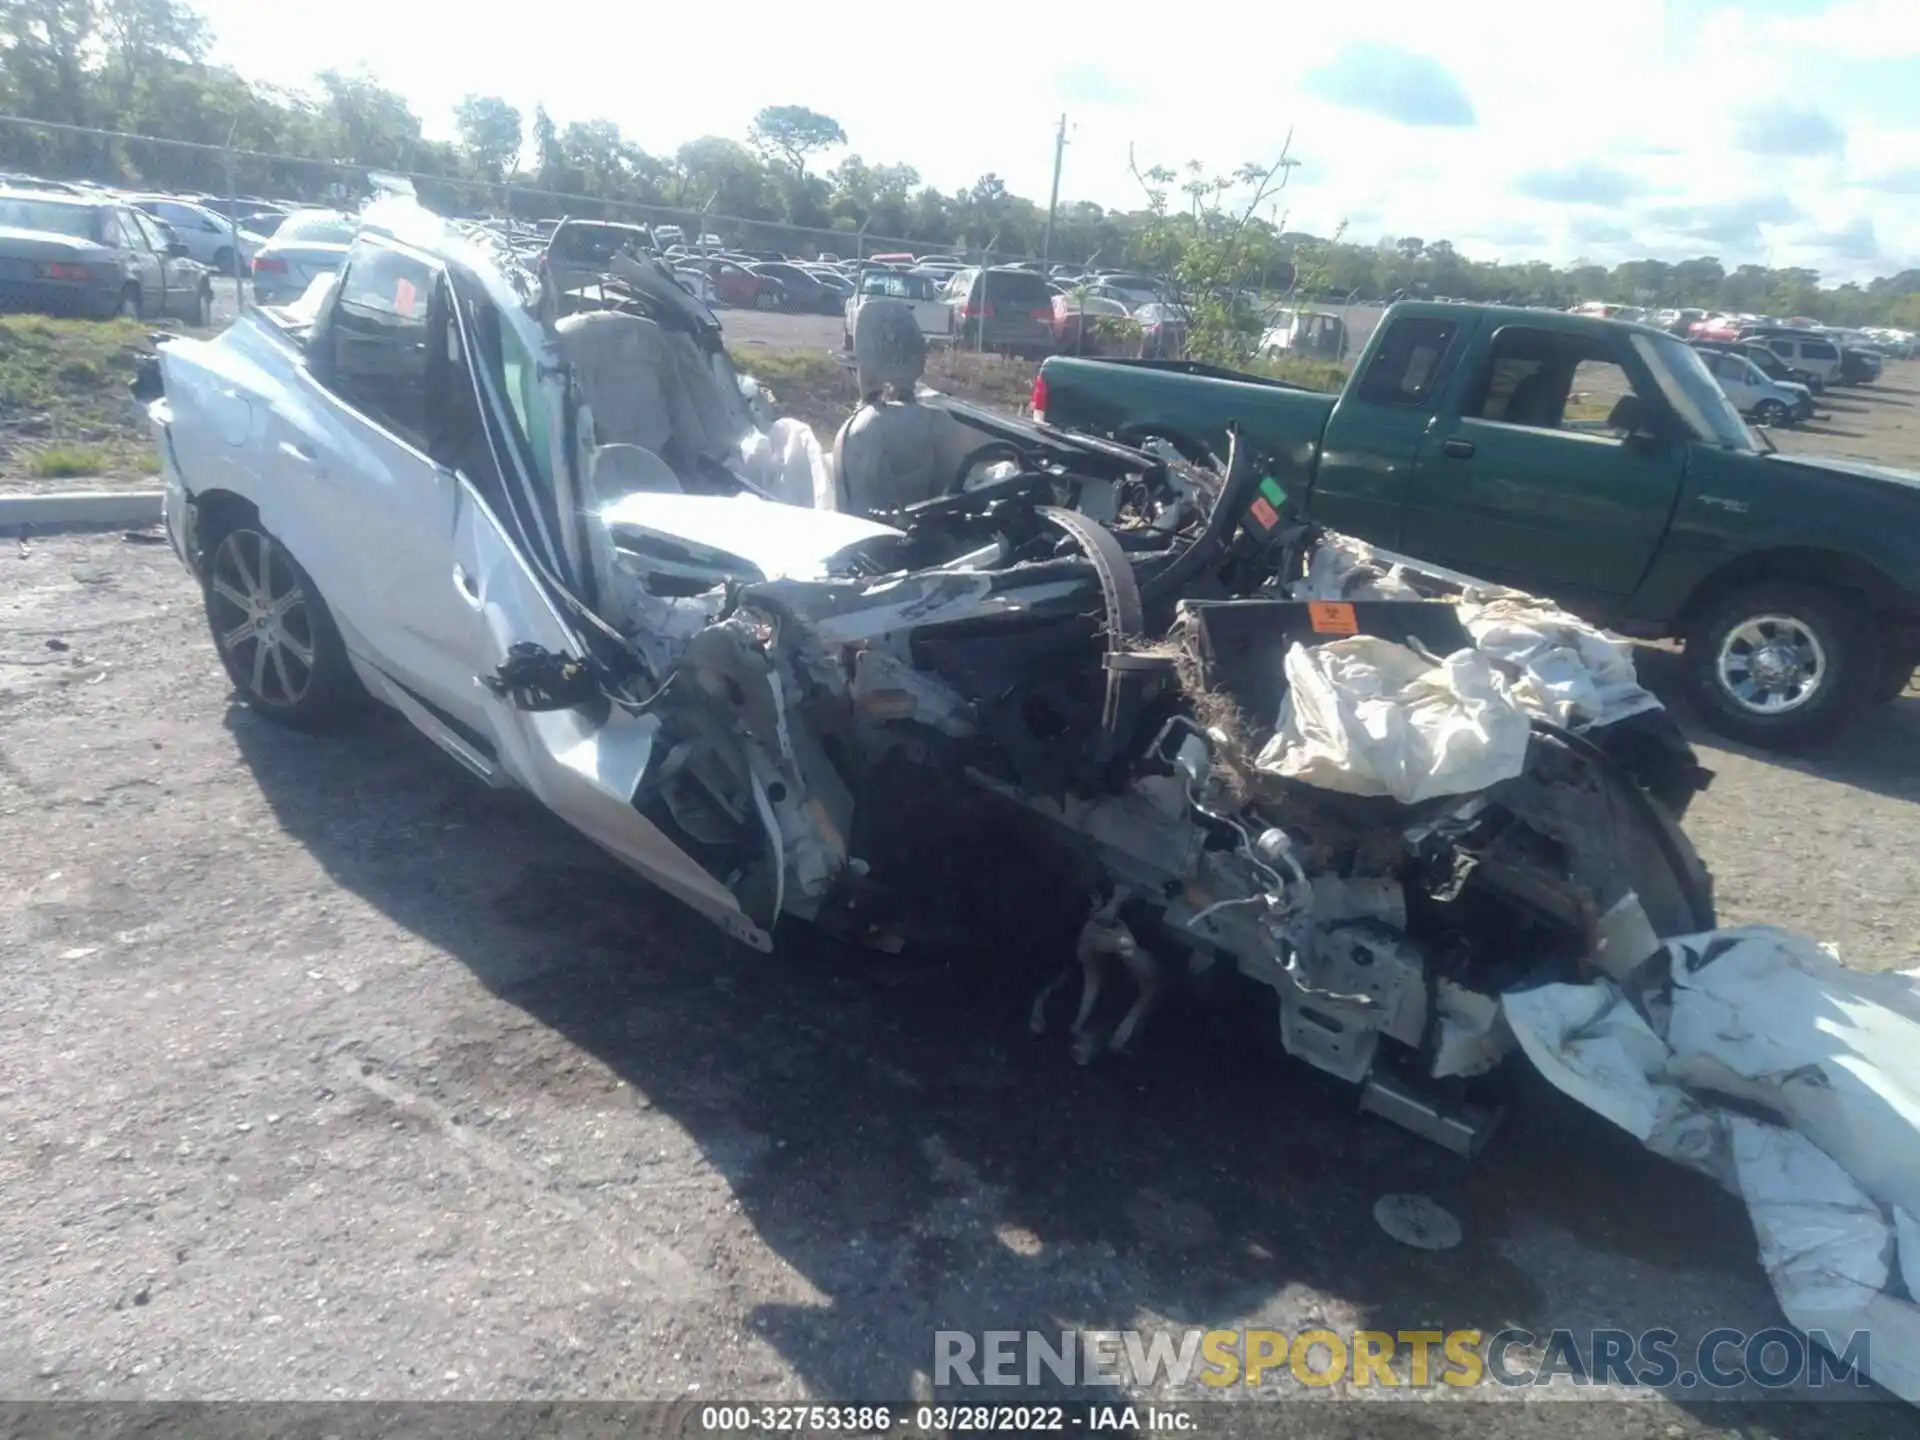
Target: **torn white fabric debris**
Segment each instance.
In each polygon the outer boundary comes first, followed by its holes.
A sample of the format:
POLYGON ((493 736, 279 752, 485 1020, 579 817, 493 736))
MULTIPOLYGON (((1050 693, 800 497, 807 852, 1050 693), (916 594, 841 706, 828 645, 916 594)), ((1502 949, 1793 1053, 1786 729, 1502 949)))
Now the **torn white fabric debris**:
POLYGON ((1276 732, 1258 756, 1258 765, 1282 776, 1343 793, 1392 796, 1404 805, 1439 796, 1474 793, 1523 772, 1530 722, 1486 657, 1465 649, 1436 664, 1397 643, 1370 636, 1355 636, 1314 646, 1292 645, 1284 662, 1288 688, 1276 732))
POLYGON ((1309 558, 1307 575, 1290 587, 1293 600, 1417 600, 1423 596, 1402 577, 1399 567, 1378 558, 1371 546, 1347 536, 1325 534, 1309 558))
POLYGON ((1629 644, 1545 602, 1528 597, 1507 597, 1460 604, 1460 617, 1480 651, 1521 671, 1513 687, 1514 695, 1529 712, 1567 728, 1582 730, 1660 708, 1660 702, 1639 684, 1629 644))
POLYGON ((1549 986, 1502 996, 1502 1010, 1527 1056, 1555 1086, 1633 1134, 1654 1151, 1711 1173, 1746 1200, 1776 1297, 1795 1326, 1843 1340, 1854 1331, 1871 1332, 1869 1366, 1874 1380, 1910 1402, 1920 1403, 1920 1306, 1887 1288, 1898 1274, 1909 1296, 1920 1265, 1920 1134, 1920 984, 1913 975, 1848 972, 1810 938, 1754 925, 1672 940, 1648 965, 1666 986, 1653 991, 1644 1017, 1611 981, 1549 986), (1754 1108, 1781 1119, 1775 1126, 1752 1118, 1754 1108), (1713 1104, 1714 1095, 1724 1095, 1740 1109, 1713 1104))

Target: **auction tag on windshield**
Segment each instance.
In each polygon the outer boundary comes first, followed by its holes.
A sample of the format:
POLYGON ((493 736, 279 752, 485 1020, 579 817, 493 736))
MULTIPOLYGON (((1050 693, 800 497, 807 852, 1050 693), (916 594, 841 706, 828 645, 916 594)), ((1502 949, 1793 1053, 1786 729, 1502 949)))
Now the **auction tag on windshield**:
POLYGON ((1353 604, 1346 602, 1309 602, 1309 615, 1313 631, 1317 634, 1327 635, 1350 636, 1358 634, 1357 619, 1353 604))
POLYGON ((416 288, 406 276, 396 278, 394 296, 394 308, 399 315, 410 319, 414 316, 417 296, 416 288))

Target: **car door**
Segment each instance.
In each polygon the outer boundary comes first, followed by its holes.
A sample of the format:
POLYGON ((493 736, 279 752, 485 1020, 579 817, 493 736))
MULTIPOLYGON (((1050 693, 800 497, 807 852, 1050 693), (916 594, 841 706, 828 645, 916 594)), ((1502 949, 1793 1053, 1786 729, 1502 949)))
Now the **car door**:
POLYGON ((466 651, 470 614, 452 585, 452 540, 459 483, 452 466, 433 457, 444 402, 448 321, 444 271, 436 261, 384 241, 364 239, 353 247, 333 302, 313 331, 298 393, 273 409, 272 457, 304 499, 298 510, 301 535, 283 535, 332 605, 350 648, 416 699, 472 730, 484 716, 466 651))
POLYGON ((1711 368, 1714 377, 1735 407, 1744 414, 1750 412, 1758 397, 1754 388, 1751 363, 1739 355, 1719 355, 1713 360, 1711 368))
POLYGON ((155 258, 161 297, 156 312, 175 315, 192 314, 193 298, 198 293, 199 275, 190 259, 170 253, 174 238, 159 222, 139 210, 129 209, 123 213, 123 219, 137 231, 146 248, 155 258))
POLYGON ((1327 423, 1313 485, 1311 511, 1316 521, 1376 544, 1400 548, 1417 453, 1432 425, 1434 409, 1465 347, 1459 320, 1414 315, 1394 318, 1374 346, 1365 368, 1346 388, 1327 423))
POLYGON ((109 244, 127 265, 129 273, 140 287, 142 315, 157 316, 164 313, 164 283, 161 259, 146 240, 135 219, 133 211, 116 205, 105 213, 105 231, 109 244))
POLYGON ((1635 590, 1659 547, 1684 471, 1687 449, 1682 441, 1630 438, 1609 426, 1627 396, 1649 414, 1665 414, 1652 378, 1621 335, 1510 324, 1494 333, 1483 364, 1459 375, 1419 448, 1405 521, 1405 549, 1424 559, 1493 581, 1543 589, 1566 601, 1618 599, 1635 590))

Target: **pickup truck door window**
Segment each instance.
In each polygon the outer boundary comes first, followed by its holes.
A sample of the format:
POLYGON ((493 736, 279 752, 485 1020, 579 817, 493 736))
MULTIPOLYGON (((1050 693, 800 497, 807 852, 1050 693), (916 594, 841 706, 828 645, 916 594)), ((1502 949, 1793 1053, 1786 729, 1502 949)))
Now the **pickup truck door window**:
POLYGON ((1685 467, 1686 446, 1679 442, 1627 438, 1633 412, 1660 413, 1632 378, 1640 363, 1615 337, 1510 325, 1496 333, 1477 374, 1466 387, 1457 415, 1441 412, 1421 444, 1406 524, 1420 539, 1421 557, 1493 580, 1519 580, 1572 597, 1620 597, 1634 591, 1658 547, 1685 467))
POLYGON ((1418 448, 1429 427, 1433 398, 1440 390, 1459 345, 1460 321, 1430 317, 1403 317, 1390 321, 1365 368, 1338 403, 1329 419, 1314 488, 1313 513, 1319 522, 1389 548, 1403 546, 1403 526, 1418 448))
POLYGON ((470 607, 455 585, 452 544, 459 485, 451 468, 431 458, 453 418, 454 370, 443 275, 438 266, 375 242, 355 245, 331 303, 313 329, 301 392, 276 410, 265 462, 310 494, 300 513, 322 540, 286 536, 335 608, 349 645, 412 695, 471 727, 481 719, 481 697, 465 654, 470 607))

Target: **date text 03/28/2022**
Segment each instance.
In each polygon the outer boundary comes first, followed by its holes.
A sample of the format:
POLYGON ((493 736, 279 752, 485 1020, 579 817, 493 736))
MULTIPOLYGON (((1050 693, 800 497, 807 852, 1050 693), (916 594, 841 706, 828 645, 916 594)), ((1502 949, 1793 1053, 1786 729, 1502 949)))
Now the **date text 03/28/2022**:
POLYGON ((927 1435, 956 1433, 1143 1432, 1184 1433, 1195 1429, 1193 1417, 1184 1408, 1155 1404, 1101 1404, 1069 1407, 1058 1405, 927 1404, 912 1406, 755 1405, 718 1405, 702 1406, 699 1425, 704 1432, 724 1434, 772 1433, 873 1435, 893 1430, 896 1424, 927 1435))

